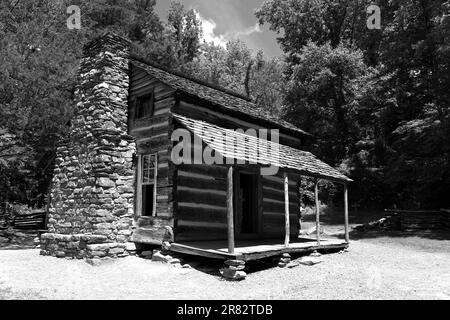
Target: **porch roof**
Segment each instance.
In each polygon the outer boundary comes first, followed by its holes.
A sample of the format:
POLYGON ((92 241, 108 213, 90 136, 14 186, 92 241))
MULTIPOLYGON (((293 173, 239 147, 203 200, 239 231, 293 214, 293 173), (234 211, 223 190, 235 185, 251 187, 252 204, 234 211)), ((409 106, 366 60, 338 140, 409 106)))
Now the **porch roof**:
POLYGON ((276 167, 292 170, 303 175, 344 183, 352 181, 351 179, 332 167, 316 158, 313 154, 257 137, 233 130, 224 128, 202 121, 189 118, 178 114, 174 114, 174 118, 184 127, 199 137, 211 148, 218 152, 224 157, 238 160, 245 161, 251 164, 257 164, 269 166, 272 165, 276 167))

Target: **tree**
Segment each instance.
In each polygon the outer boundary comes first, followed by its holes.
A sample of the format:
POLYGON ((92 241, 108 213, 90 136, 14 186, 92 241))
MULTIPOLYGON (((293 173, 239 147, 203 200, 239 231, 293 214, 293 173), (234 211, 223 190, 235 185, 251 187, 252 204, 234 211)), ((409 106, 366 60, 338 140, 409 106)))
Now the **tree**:
POLYGON ((184 71, 200 79, 236 92, 253 99, 258 106, 277 117, 280 117, 283 104, 284 77, 283 72, 285 64, 279 59, 266 60, 262 51, 259 51, 255 56, 245 43, 239 40, 231 40, 227 43, 226 48, 217 46, 212 43, 203 43, 200 55, 190 63, 184 66, 184 71))
MULTIPOLYGON (((56 141, 65 132, 65 123, 71 113, 71 101, 77 65, 77 60, 81 53, 81 44, 84 40, 84 34, 69 35, 65 22, 65 16, 61 14, 65 8, 62 2, 41 0, 31 2, 23 1, 10 1, 2 4, 0 15, 8 21, 1 30, 2 35, 0 42, 0 126, 16 137, 14 140, 18 147, 25 146, 32 149, 21 157, 21 170, 15 173, 13 181, 2 181, 13 186, 9 189, 14 190, 15 180, 23 182, 29 186, 22 188, 30 192, 20 194, 13 192, 7 196, 12 200, 23 200, 26 193, 28 202, 41 202, 51 176, 51 163, 56 141), (23 179, 19 178, 22 173, 23 179)), ((11 163, 5 167, 15 168, 17 161, 6 160, 11 163)))
POLYGON ((334 48, 330 44, 318 45, 310 41, 302 48, 302 53, 296 56, 298 63, 293 66, 287 83, 286 102, 288 110, 286 116, 291 119, 300 127, 313 134, 316 138, 315 143, 311 148, 332 164, 338 164, 344 159, 348 158, 351 152, 350 147, 356 142, 361 131, 358 125, 358 120, 357 116, 361 107, 358 99, 368 86, 371 69, 364 63, 362 51, 358 50, 353 50, 342 44, 334 48))
POLYGON ((258 106, 278 118, 281 118, 285 112, 284 98, 285 94, 286 82, 284 72, 286 65, 281 59, 277 58, 266 60, 262 51, 259 51, 254 59, 251 70, 249 68, 249 94, 258 106))
POLYGON ((449 185, 450 114, 449 73, 450 59, 449 48, 450 22, 447 15, 450 8, 449 1, 400 1, 386 9, 390 17, 381 47, 383 66, 383 70, 393 70, 394 76, 389 78, 384 85, 386 91, 394 87, 393 97, 396 104, 384 109, 391 125, 387 138, 392 151, 387 158, 386 175, 387 179, 398 195, 397 200, 401 204, 427 208, 445 207, 450 205, 449 201, 445 195, 449 185))
POLYGON ((88 1, 64 1, 42 0, 30 1, 13 0, 0 2, 0 128, 15 139, 8 139, 13 145, 8 145, 8 152, 26 148, 26 153, 16 153, 16 157, 2 157, 1 165, 2 177, 0 184, 3 200, 6 196, 9 201, 18 201, 32 205, 42 205, 52 176, 52 164, 57 142, 65 133, 67 129, 66 123, 71 117, 73 110, 72 102, 79 62, 84 44, 98 34, 111 30, 123 35, 132 37, 137 45, 144 43, 148 36, 161 32, 162 26, 153 11, 154 1, 124 1, 103 0, 94 2, 88 1), (71 32, 66 26, 66 8, 72 4, 80 5, 82 14, 82 29, 71 32), (151 18, 144 21, 144 17, 151 18))
POLYGON ((172 2, 167 14, 167 23, 161 23, 158 17, 158 23, 150 24, 150 28, 144 28, 145 38, 134 47, 137 54, 158 65, 163 66, 180 71, 185 71, 185 65, 191 62, 200 55, 200 49, 202 33, 201 21, 194 10, 186 10, 184 6, 178 2, 172 2))
POLYGON ((367 204, 376 203, 386 206, 394 203, 405 208, 412 207, 436 207, 449 205, 447 197, 443 196, 448 188, 449 176, 449 83, 449 1, 378 1, 382 14, 382 30, 366 30, 365 1, 267 0, 256 14, 261 23, 268 23, 271 29, 281 34, 279 41, 286 55, 287 68, 285 74, 290 79, 285 98, 289 118, 318 137, 317 143, 311 146, 320 156, 335 164, 341 163, 355 180, 353 191, 367 204), (421 182, 412 184, 413 179, 421 182))
POLYGON ((379 45, 380 31, 367 31, 366 26, 366 7, 368 2, 364 0, 337 0, 333 1, 323 0, 268 0, 255 12, 260 24, 268 23, 271 29, 281 35, 278 40, 283 50, 290 58, 297 53, 310 41, 322 46, 329 42, 332 47, 337 47, 343 40, 351 47, 355 46, 363 50, 366 60, 372 65, 376 64, 376 51, 379 45))

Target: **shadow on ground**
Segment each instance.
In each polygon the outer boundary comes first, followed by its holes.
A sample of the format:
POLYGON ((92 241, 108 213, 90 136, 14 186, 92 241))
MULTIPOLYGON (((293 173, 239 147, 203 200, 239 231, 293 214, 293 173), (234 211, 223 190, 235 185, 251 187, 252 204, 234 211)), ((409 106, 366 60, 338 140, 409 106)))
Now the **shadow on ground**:
MULTIPOLYGON (((201 257, 178 254, 174 255, 170 254, 173 256, 181 260, 183 264, 187 264, 197 271, 211 275, 227 281, 221 277, 219 270, 224 266, 224 261, 217 259, 212 259, 201 257)), ((280 268, 276 265, 278 264, 277 257, 271 257, 262 259, 249 261, 246 262, 244 271, 248 274, 258 273, 259 272, 274 268, 280 268)), ((319 253, 324 254, 333 254, 337 253, 342 250, 331 249, 326 250, 319 250, 319 253)), ((291 262, 302 257, 310 255, 303 253, 304 254, 298 253, 300 254, 291 254, 291 262)))
MULTIPOLYGON (((450 230, 428 230, 406 231, 398 230, 374 229, 362 231, 353 229, 354 227, 376 221, 386 216, 384 211, 361 211, 359 212, 349 212, 350 234, 350 239, 357 240, 381 238, 379 237, 399 238, 416 237, 437 240, 450 240, 450 230)), ((320 220, 325 230, 325 234, 331 235, 336 238, 344 239, 344 222, 343 213, 341 210, 334 208, 326 208, 320 216, 320 220)), ((316 216, 312 214, 304 216, 302 229, 315 226, 315 222, 316 216)))
POLYGON ((450 240, 450 231, 442 230, 433 230, 408 232, 397 230, 399 231, 393 230, 372 230, 361 232, 363 231, 354 230, 350 232, 350 237, 355 240, 368 239, 383 237, 397 238, 412 237, 416 237, 437 240, 450 240))
MULTIPOLYGON (((381 219, 385 216, 385 212, 380 210, 376 211, 349 211, 349 224, 354 225, 364 224, 381 219)), ((337 208, 330 208, 330 207, 322 210, 320 216, 320 220, 323 224, 331 226, 332 225, 344 225, 344 213, 343 209, 337 208)), ((316 214, 308 214, 303 216, 303 222, 315 222, 316 218, 316 214)))

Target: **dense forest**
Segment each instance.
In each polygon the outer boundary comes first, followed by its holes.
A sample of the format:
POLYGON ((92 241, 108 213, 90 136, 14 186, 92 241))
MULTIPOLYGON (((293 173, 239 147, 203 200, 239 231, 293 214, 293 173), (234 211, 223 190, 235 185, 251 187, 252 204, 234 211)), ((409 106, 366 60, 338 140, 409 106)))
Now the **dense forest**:
MULTIPOLYGON (((176 2, 172 3, 166 17, 159 17, 155 11, 155 0, 101 0, 95 1, 67 0, 2 0, 0 4, 0 204, 6 201, 38 206, 44 203, 51 178, 56 145, 65 132, 73 110, 72 102, 79 61, 84 43, 106 31, 113 31, 132 40, 134 53, 163 66, 167 66, 249 96, 262 108, 266 109, 276 117, 285 118, 311 134, 304 147, 351 177, 355 181, 350 186, 351 201, 365 208, 383 208, 395 206, 407 209, 450 207, 450 37, 450 1, 426 0, 378 0, 382 15, 381 30, 369 30, 366 25, 367 15, 366 8, 373 1, 359 0, 267 0, 255 13, 255 18, 275 31, 284 55, 269 60, 262 51, 253 52, 239 39, 228 41, 226 48, 202 41, 202 24, 195 12, 176 2), (68 30, 66 7, 77 4, 81 8, 82 29, 68 30)), ((338 190, 324 184, 330 202, 338 190)))

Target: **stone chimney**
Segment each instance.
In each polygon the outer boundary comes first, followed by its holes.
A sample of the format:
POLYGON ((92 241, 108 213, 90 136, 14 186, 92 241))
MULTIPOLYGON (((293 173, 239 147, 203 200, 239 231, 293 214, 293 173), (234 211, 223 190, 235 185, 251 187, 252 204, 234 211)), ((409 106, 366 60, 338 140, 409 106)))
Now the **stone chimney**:
POLYGON ((86 257, 123 256, 128 254, 127 250, 134 250, 133 245, 128 242, 131 236, 133 223, 135 170, 133 160, 136 148, 134 139, 128 135, 127 120, 128 114, 129 60, 130 41, 113 34, 109 33, 87 44, 84 48, 84 56, 81 61, 78 84, 75 94, 76 109, 67 138, 58 148, 53 180, 51 189, 48 222, 48 233, 41 235, 41 254, 62 257, 82 258, 86 257))

